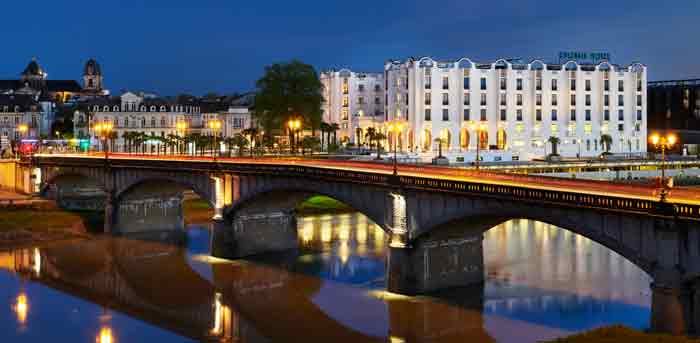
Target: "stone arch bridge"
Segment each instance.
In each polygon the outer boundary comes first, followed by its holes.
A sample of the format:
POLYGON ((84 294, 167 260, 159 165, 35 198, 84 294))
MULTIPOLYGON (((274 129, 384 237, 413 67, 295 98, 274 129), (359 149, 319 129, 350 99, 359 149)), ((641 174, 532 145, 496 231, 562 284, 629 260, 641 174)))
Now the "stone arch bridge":
POLYGON ((514 218, 527 218, 552 224, 584 236, 609 248, 633 262, 654 279, 652 286, 655 317, 667 319, 652 326, 669 331, 693 330, 692 325, 700 299, 695 284, 700 272, 700 205, 691 201, 675 201, 661 203, 648 197, 628 195, 623 192, 590 192, 586 187, 592 182, 580 181, 580 189, 559 189, 550 185, 540 185, 537 178, 524 178, 522 182, 508 182, 483 178, 462 178, 439 173, 402 172, 397 176, 382 168, 342 164, 281 160, 208 161, 119 157, 108 160, 93 157, 39 156, 34 159, 32 169, 36 175, 37 189, 48 196, 61 197, 65 190, 81 182, 90 182, 105 193, 105 231, 113 233, 139 233, 159 229, 174 231, 182 229, 182 190, 191 189, 215 207, 216 228, 213 235, 212 254, 218 257, 234 258, 297 247, 297 237, 293 210, 301 201, 315 194, 325 195, 346 203, 369 217, 389 234, 390 246, 387 262, 387 287, 389 291, 407 294, 418 293, 484 281, 482 249, 483 232, 503 221, 514 218), (483 230, 460 230, 460 222, 482 222, 483 230), (71 176, 73 181, 63 184, 61 180, 71 176))

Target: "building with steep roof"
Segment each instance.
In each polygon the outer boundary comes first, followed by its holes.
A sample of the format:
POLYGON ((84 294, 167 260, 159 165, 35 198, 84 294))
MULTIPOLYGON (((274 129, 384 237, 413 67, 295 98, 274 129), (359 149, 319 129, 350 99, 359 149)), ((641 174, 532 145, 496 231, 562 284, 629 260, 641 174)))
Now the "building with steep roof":
POLYGON ((595 64, 566 61, 551 63, 535 60, 528 63, 501 59, 483 64, 464 57, 457 60, 438 60, 428 57, 389 61, 385 63, 386 105, 385 120, 403 122, 405 128, 398 138, 399 149, 430 157, 435 156, 439 150, 438 144, 442 141, 442 152, 453 162, 474 162, 478 150, 482 161, 528 160, 542 158, 551 153, 555 145, 559 154, 564 157, 597 157, 605 151, 622 154, 644 154, 646 150, 646 97, 647 67, 638 63, 620 67, 603 60, 595 64), (603 142, 603 136, 611 136, 612 142, 609 147, 603 142), (556 137, 559 144, 552 144, 550 137, 556 137))
POLYGON ((42 111, 42 106, 33 96, 24 94, 0 94, 0 150, 5 148, 10 141, 28 137, 37 137, 40 132, 40 126, 42 111), (26 125, 27 131, 23 133, 19 128, 26 125))

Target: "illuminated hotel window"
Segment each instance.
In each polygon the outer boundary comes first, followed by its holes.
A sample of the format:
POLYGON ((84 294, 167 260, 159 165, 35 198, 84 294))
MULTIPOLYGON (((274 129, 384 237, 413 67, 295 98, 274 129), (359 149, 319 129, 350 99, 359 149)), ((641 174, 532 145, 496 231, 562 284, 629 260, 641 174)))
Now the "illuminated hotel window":
POLYGON ((558 124, 554 123, 552 123, 550 128, 551 130, 552 135, 558 135, 558 124))
POLYGON ((524 130, 524 124, 522 123, 518 123, 517 125, 516 123, 515 131, 518 133, 522 133, 524 130))
POLYGON ((587 134, 591 134, 592 132, 592 124, 588 123, 584 124, 584 133, 587 134))

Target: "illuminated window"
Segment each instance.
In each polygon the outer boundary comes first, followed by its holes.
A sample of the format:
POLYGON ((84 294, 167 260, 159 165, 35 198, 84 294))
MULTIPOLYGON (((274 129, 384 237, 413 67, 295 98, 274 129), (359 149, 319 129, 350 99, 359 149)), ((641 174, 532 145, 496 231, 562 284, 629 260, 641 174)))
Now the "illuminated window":
POLYGON ((552 135, 558 135, 558 124, 554 123, 552 123, 550 128, 552 135))
POLYGON ((587 134, 591 134, 592 132, 592 124, 588 123, 584 124, 584 133, 587 134))
POLYGON ((342 108, 341 111, 341 119, 344 120, 348 120, 348 109, 346 108, 342 108))
POLYGON ((524 124, 522 123, 517 123, 515 127, 515 131, 518 133, 522 133, 524 130, 524 124))

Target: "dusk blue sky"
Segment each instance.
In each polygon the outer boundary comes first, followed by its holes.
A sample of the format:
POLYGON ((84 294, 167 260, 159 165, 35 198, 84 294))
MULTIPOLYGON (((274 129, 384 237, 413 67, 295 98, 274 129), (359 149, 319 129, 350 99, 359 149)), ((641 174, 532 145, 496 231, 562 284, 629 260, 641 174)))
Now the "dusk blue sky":
POLYGON ((610 51, 614 63, 642 62, 649 65, 649 80, 700 77, 700 25, 700 0, 648 1, 564 1, 560 0, 514 1, 497 0, 389 1, 365 0, 343 1, 227 1, 223 0, 59 1, 7 1, 3 3, 0 78, 16 78, 34 55, 52 79, 80 79, 84 62, 92 56, 101 63, 107 87, 117 94, 123 89, 150 90, 167 95, 182 93, 241 92, 252 90, 266 65, 296 58, 322 69, 347 67, 361 71, 381 71, 385 60, 427 55, 442 59, 466 56, 479 61, 488 61, 500 57, 543 58, 553 61, 561 50, 610 51))

